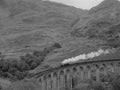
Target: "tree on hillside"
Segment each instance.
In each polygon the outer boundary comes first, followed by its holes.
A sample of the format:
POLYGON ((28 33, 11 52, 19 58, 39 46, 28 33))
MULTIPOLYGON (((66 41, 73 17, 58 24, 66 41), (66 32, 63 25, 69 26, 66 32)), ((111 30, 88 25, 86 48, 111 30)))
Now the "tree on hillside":
POLYGON ((7 72, 9 69, 9 63, 5 61, 4 62, 2 66, 2 70, 3 72, 7 72))
POLYGON ((17 69, 20 71, 25 71, 30 69, 29 65, 26 63, 22 61, 19 61, 17 64, 17 69))
POLYGON ((55 43, 53 46, 55 49, 62 48, 60 44, 59 43, 55 43))
POLYGON ((33 54, 34 56, 39 57, 44 57, 45 55, 46 54, 42 51, 34 51, 33 54))
POLYGON ((18 71, 17 70, 16 68, 10 68, 8 72, 11 74, 13 74, 18 71))
POLYGON ((109 83, 112 85, 113 89, 114 90, 120 90, 120 74, 118 73, 113 73, 115 74, 111 74, 109 78, 109 83))

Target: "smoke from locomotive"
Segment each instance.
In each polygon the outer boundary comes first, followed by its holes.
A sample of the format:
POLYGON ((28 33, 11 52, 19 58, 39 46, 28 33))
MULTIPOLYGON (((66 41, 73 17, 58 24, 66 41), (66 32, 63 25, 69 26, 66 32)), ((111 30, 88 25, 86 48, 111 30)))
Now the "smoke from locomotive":
POLYGON ((82 54, 75 57, 70 58, 66 59, 62 62, 62 65, 67 64, 74 63, 81 60, 85 60, 94 58, 99 56, 102 55, 110 54, 115 52, 115 51, 114 47, 113 49, 105 49, 107 50, 99 49, 99 50, 95 52, 91 52, 87 54, 82 54))

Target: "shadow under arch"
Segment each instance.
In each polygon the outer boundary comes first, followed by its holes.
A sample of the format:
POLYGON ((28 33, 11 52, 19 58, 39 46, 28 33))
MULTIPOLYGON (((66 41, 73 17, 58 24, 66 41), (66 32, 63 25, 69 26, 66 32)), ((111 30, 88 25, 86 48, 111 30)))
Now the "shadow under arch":
POLYGON ((71 90, 72 88, 72 73, 70 68, 68 68, 66 69, 65 80, 65 90, 71 90))
POLYGON ((64 71, 65 70, 61 70, 59 73, 59 75, 64 75, 65 74, 64 71))
POLYGON ((106 78, 105 77, 107 72, 106 71, 106 67, 103 63, 102 66, 99 67, 100 76, 99 74, 100 78, 100 80, 101 82, 105 82, 106 80, 106 78))
POLYGON ((65 74, 64 70, 61 70, 59 73, 59 85, 58 86, 60 90, 64 90, 65 88, 65 74))
POLYGON ((92 68, 90 67, 92 66, 88 65, 86 66, 87 70, 90 70, 92 68))
POLYGON ((47 77, 48 79, 51 78, 51 74, 48 74, 47 77))
POLYGON ((42 79, 42 83, 41 87, 42 85, 42 90, 47 90, 47 80, 46 82, 47 77, 46 76, 42 76, 41 81, 42 79))
POLYGON ((80 66, 80 71, 83 71, 84 69, 84 67, 82 66, 80 66))
POLYGON ((77 87, 78 83, 78 72, 77 67, 73 67, 72 70, 72 88, 75 89, 73 88, 77 87))
POLYGON ((52 76, 53 74, 52 82, 52 86, 53 90, 58 90, 58 76, 57 72, 53 72, 52 76))
POLYGON ((73 72, 77 72, 77 68, 75 67, 73 67, 72 70, 73 72))
POLYGON ((80 72, 79 70, 80 74, 79 72, 80 80, 83 81, 84 79, 84 68, 85 67, 81 66, 79 68, 80 72))
POLYGON ((52 90, 52 75, 50 74, 48 74, 46 79, 47 83, 47 90, 52 90))
POLYGON ((57 73, 55 72, 53 72, 53 77, 57 77, 57 73))
POLYGON ((87 74, 87 80, 90 80, 91 78, 91 66, 89 65, 86 66, 87 74))

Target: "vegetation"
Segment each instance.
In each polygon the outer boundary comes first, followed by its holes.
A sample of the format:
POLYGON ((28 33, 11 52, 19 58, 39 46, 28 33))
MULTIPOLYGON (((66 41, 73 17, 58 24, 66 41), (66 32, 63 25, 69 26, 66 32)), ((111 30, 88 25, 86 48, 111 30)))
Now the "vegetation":
MULTIPOLYGON (((120 90, 120 74, 118 73, 112 73, 106 76, 103 76, 101 77, 102 81, 98 82, 99 81, 90 80, 83 82, 79 83, 79 85, 72 90, 120 90)), ((64 90, 68 90, 70 89, 66 89, 64 90)))
MULTIPOLYGON (((104 82, 98 82, 93 80, 89 80, 84 82, 80 82, 79 85, 78 85, 73 89, 71 90, 120 90, 120 74, 116 73, 112 73, 106 76, 102 76, 102 78, 106 78, 104 80, 104 82)), ((38 81, 31 79, 33 80, 24 80, 15 82, 6 90, 39 90, 40 89, 39 82, 36 82, 38 81)), ((67 88, 63 89, 66 90, 70 90, 67 88)))
POLYGON ((118 73, 112 73, 106 76, 103 76, 103 77, 105 81, 101 83, 99 82, 100 83, 95 83, 92 85, 90 86, 94 87, 94 90, 120 90, 120 74, 118 73))
POLYGON ((40 90, 39 82, 35 80, 24 80, 22 81, 18 81, 13 83, 11 86, 6 89, 7 90, 40 90))
POLYGON ((7 60, 3 58, 1 58, 0 63, 0 71, 1 69, 0 73, 0 77, 4 78, 8 78, 13 81, 19 80, 23 80, 24 78, 29 76, 30 74, 27 72, 30 70, 32 70, 39 66, 44 61, 46 56, 53 50, 58 48, 62 48, 61 47, 58 43, 55 43, 55 44, 48 48, 46 48, 42 51, 35 51, 31 54, 28 53, 23 56, 20 56, 20 60, 8 60, 7 58, 7 60))

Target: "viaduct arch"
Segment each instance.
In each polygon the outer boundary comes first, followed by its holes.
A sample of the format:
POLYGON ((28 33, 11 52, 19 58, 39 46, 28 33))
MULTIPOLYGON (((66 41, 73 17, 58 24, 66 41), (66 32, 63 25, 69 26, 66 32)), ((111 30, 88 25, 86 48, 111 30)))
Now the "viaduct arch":
POLYGON ((115 73, 117 70, 117 73, 120 69, 120 59, 111 59, 113 60, 108 60, 94 61, 90 61, 77 63, 63 66, 54 68, 44 71, 38 73, 33 76, 32 78, 37 79, 39 81, 41 89, 39 90, 65 90, 65 88, 69 88, 67 89, 70 90, 77 86, 81 81, 85 81, 89 79, 92 79, 96 81, 100 81, 103 79, 99 78, 103 75, 107 75, 111 73, 115 73))

